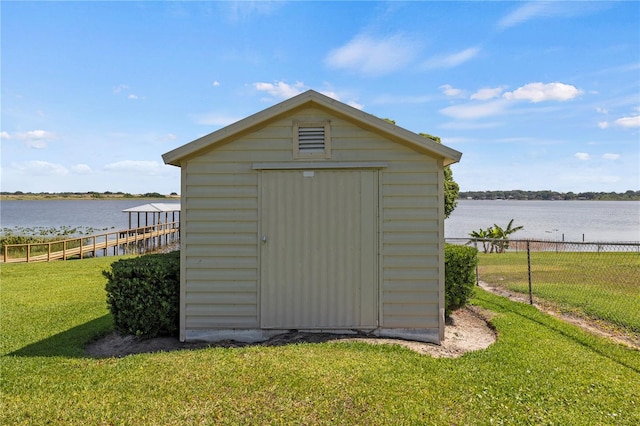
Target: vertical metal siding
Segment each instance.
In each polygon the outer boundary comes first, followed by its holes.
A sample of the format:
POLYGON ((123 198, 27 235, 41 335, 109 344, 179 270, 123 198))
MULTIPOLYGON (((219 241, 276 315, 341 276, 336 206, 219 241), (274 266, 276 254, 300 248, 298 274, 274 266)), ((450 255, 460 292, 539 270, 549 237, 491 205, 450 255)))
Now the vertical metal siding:
POLYGON ((374 327, 377 314, 376 304, 377 280, 375 257, 375 226, 377 198, 377 187, 374 182, 375 171, 269 171, 262 174, 262 232, 268 240, 262 245, 261 324, 262 328, 337 328, 374 327))

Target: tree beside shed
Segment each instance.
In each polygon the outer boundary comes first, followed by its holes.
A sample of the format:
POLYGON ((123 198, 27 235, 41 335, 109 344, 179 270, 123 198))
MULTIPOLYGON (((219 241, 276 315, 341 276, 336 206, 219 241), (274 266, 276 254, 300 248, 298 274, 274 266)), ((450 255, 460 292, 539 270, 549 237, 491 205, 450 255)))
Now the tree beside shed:
POLYGON ((439 343, 444 337, 444 167, 460 160, 459 152, 328 97, 310 90, 162 155, 165 163, 181 167, 181 252, 180 337, 182 341, 231 339, 256 342, 290 329, 344 333, 355 331, 439 343))

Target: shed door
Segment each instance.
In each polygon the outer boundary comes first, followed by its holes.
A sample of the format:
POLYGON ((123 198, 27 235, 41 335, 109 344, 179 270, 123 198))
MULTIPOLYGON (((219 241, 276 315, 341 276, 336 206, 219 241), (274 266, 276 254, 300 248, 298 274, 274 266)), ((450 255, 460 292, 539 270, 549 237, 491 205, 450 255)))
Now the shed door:
POLYGON ((378 196, 376 171, 308 171, 297 170, 293 171, 264 171, 262 175, 261 204, 261 327, 266 328, 302 329, 335 328, 375 328, 377 320, 377 214, 378 196))

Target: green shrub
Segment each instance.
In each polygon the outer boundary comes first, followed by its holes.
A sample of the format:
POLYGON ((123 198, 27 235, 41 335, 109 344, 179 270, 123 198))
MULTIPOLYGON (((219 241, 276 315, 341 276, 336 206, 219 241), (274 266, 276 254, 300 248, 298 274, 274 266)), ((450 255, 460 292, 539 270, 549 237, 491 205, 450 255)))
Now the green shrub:
POLYGON ((5 245, 22 244, 30 244, 45 243, 49 241, 47 238, 41 237, 28 236, 20 235, 15 235, 11 234, 13 235, 0 236, 0 249, 3 250, 5 245))
POLYGON ((178 328, 180 255, 178 250, 167 254, 152 254, 130 259, 121 259, 111 265, 111 272, 103 270, 103 274, 108 280, 106 287, 108 308, 112 315, 115 329, 122 333, 135 335, 145 339, 161 336, 177 336, 178 328))
POLYGON ((478 250, 472 247, 447 244, 445 246, 445 315, 448 317, 452 312, 465 306, 473 295, 476 279, 475 269, 478 262, 478 250))

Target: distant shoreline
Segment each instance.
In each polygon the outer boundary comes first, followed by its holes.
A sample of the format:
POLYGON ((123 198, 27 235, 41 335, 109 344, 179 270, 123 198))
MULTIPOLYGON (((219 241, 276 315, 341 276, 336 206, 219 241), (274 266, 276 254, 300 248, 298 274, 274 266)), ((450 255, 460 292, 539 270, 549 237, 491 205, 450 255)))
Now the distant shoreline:
POLYGON ((634 199, 517 199, 513 198, 507 199, 495 198, 497 199, 483 198, 460 198, 456 201, 494 201, 498 202, 509 201, 520 201, 524 202, 531 201, 547 201, 551 202, 560 201, 573 201, 580 202, 578 201, 586 202, 584 201, 593 202, 597 202, 601 201, 603 202, 607 201, 626 202, 636 202, 640 201, 640 198, 634 199))
POLYGON ((548 190, 542 191, 506 190, 508 191, 459 191, 458 200, 507 200, 540 201, 640 201, 640 191, 629 190, 623 193, 609 192, 590 192, 572 193, 574 192, 562 193, 548 190))
MULTIPOLYGON (((510 191, 459 191, 458 200, 496 201, 514 200, 523 201, 640 201, 640 191, 634 191, 630 190, 623 193, 586 192, 582 193, 561 193, 553 191, 527 191, 514 190, 510 191)), ((127 199, 154 200, 160 199, 169 201, 174 200, 180 201, 180 195, 173 193, 168 195, 158 193, 134 194, 119 192, 94 192, 80 193, 76 192, 50 193, 24 193, 18 192, 0 192, 0 201, 18 200, 22 201, 31 200, 123 200, 127 199)))
POLYGON ((180 195, 166 195, 154 193, 150 194, 136 194, 114 193, 31 193, 17 194, 13 193, 9 194, 4 193, 0 195, 0 201, 10 201, 14 200, 18 201, 41 200, 125 200, 129 199, 179 201, 180 195))

